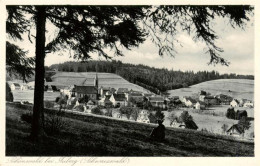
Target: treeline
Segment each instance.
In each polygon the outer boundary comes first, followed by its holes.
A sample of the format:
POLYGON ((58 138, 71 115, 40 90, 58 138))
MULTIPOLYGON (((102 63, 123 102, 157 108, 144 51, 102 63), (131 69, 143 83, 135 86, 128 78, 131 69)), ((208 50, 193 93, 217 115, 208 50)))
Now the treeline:
POLYGON ((118 61, 113 60, 111 61, 90 61, 82 63, 83 62, 67 62, 60 64, 55 64, 50 66, 49 69, 57 69, 58 71, 75 72, 93 72, 97 71, 99 72, 114 73, 119 75, 130 82, 136 84, 156 93, 164 92, 167 90, 176 89, 186 87, 203 82, 211 80, 220 79, 254 79, 254 75, 247 75, 225 74, 220 74, 216 71, 198 71, 200 72, 186 71, 185 72, 178 70, 180 71, 169 70, 165 68, 161 69, 147 66, 143 65, 137 65, 125 63, 118 61))

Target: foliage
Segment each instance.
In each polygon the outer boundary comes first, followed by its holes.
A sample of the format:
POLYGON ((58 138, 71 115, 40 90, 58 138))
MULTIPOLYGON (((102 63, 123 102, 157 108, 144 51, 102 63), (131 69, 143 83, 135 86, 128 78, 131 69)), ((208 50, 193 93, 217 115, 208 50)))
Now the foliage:
POLYGON ((91 109, 91 113, 99 115, 103 115, 103 112, 101 111, 99 107, 95 107, 91 109))
POLYGON ((164 120, 165 115, 164 114, 162 111, 158 110, 154 113, 156 114, 154 115, 157 120, 164 120))
POLYGON ((169 116, 168 117, 168 118, 170 122, 171 125, 173 121, 179 118, 177 116, 175 113, 176 112, 171 112, 169 116))
POLYGON ((242 130, 244 133, 246 129, 247 131, 251 126, 251 125, 250 121, 247 119, 248 118, 243 116, 238 122, 238 125, 242 130))
POLYGON ((148 116, 150 123, 157 123, 157 119, 151 112, 148 116))
POLYGON ((140 112, 138 108, 133 108, 131 115, 134 120, 137 121, 138 115, 139 117, 139 112, 140 112))
POLYGON ((79 112, 84 112, 84 108, 83 105, 79 105, 75 107, 75 110, 79 112))
POLYGON ((6 83, 6 101, 13 102, 13 94, 10 87, 8 83, 6 83))
POLYGON ((44 101, 44 107, 47 108, 53 108, 54 107, 54 103, 51 101, 44 101))
POLYGON ((123 114, 126 115, 127 119, 130 119, 131 115, 132 115, 133 109, 132 107, 127 107, 123 106, 122 108, 121 106, 119 110, 121 115, 123 114))
POLYGON ((236 115, 236 113, 234 109, 235 108, 228 108, 227 110, 226 117, 230 119, 235 119, 236 115))
POLYGON ((188 111, 183 111, 179 117, 179 121, 181 122, 185 122, 184 123, 188 121, 193 120, 192 116, 190 115, 189 115, 188 111))
POLYGON ((64 112, 60 111, 58 111, 58 112, 50 114, 45 119, 45 123, 44 130, 48 135, 52 135, 57 134, 64 128, 65 124, 65 122, 62 116, 60 115, 64 112))
POLYGON ((112 117, 113 111, 113 109, 107 108, 105 114, 103 115, 110 117, 112 117))
POLYGON ((21 120, 26 122, 30 124, 31 124, 33 119, 32 114, 33 113, 26 113, 21 115, 21 120))
POLYGON ((27 81, 27 78, 30 78, 33 74, 33 72, 34 58, 30 58, 26 57, 27 52, 26 52, 20 48, 18 46, 7 41, 6 44, 6 68, 9 75, 21 76, 24 81, 27 81))

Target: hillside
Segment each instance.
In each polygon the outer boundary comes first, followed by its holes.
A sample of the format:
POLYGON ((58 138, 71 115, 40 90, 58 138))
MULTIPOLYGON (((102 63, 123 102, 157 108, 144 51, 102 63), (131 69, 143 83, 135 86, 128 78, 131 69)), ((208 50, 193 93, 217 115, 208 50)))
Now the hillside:
MULTIPOLYGON (((51 77, 52 81, 53 82, 48 82, 48 84, 61 85, 67 85, 65 86, 74 85, 83 85, 90 86, 94 84, 94 79, 96 75, 96 72, 57 72, 56 74, 51 77)), ((99 87, 103 86, 104 87, 109 87, 118 89, 119 88, 126 88, 143 92, 147 93, 149 91, 139 86, 129 82, 121 77, 115 74, 111 73, 97 73, 98 79, 99 87)))
MULTIPOLYGON (((45 137, 38 143, 33 143, 29 141, 28 137, 30 133, 30 126, 28 123, 21 121, 20 116, 24 113, 28 113, 29 110, 10 104, 6 104, 6 155, 9 156, 254 156, 254 143, 237 141, 226 138, 220 138, 214 135, 207 134, 203 134, 199 132, 189 130, 166 128, 166 141, 162 143, 149 141, 147 137, 151 131, 154 125, 143 124, 117 120, 93 116, 82 116, 69 113, 63 114, 63 126, 60 131, 45 137)), ((50 118, 50 113, 46 115, 50 118)))
POLYGON ((202 90, 209 92, 213 95, 221 94, 225 94, 233 97, 237 99, 243 99, 241 98, 252 100, 254 100, 254 80, 240 79, 218 79, 220 80, 216 80, 208 81, 198 84, 191 86, 187 88, 183 88, 175 90, 169 90, 168 93, 172 96, 191 96, 191 95, 196 93, 197 94, 202 90))
POLYGON ((185 87, 197 84, 203 82, 211 80, 222 79, 248 79, 253 80, 255 76, 251 75, 241 75, 233 73, 229 74, 221 74, 216 71, 200 71, 196 72, 192 71, 182 71, 178 70, 178 71, 171 69, 171 70, 164 68, 157 68, 151 67, 141 64, 138 65, 126 63, 119 61, 111 60, 113 61, 99 61, 91 60, 93 61, 88 61, 84 63, 78 62, 63 62, 65 63, 51 65, 48 69, 50 70, 54 69, 59 71, 74 72, 96 72, 94 71, 109 73, 114 73, 122 77, 130 82, 138 85, 155 93, 159 94, 160 92, 164 92, 168 90, 176 89, 185 87))

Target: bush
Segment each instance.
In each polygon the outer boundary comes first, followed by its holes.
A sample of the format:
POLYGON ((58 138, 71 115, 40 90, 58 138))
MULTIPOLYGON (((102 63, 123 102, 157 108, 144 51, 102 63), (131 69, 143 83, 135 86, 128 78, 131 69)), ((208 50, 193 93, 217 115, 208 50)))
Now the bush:
POLYGON ((234 109, 235 108, 228 108, 226 115, 227 118, 231 119, 235 119, 236 117, 236 113, 234 109))
POLYGON ((99 115, 102 115, 103 114, 101 110, 97 107, 91 109, 91 113, 99 115))
POLYGON ((6 101, 13 102, 13 95, 11 89, 8 84, 7 82, 6 85, 6 101))
POLYGON ((31 124, 33 120, 33 114, 31 113, 25 113, 27 114, 22 114, 21 116, 21 120, 26 122, 30 124, 31 124))
POLYGON ((84 112, 84 108, 83 105, 79 105, 74 109, 79 112, 84 112))
POLYGON ((148 117, 151 124, 152 123, 156 123, 157 125, 157 120, 155 116, 151 113, 150 113, 148 117))
POLYGON ((112 117, 112 109, 107 109, 106 113, 104 114, 105 116, 112 117))
POLYGON ((50 114, 45 118, 45 126, 44 130, 47 134, 51 135, 59 133, 64 126, 65 122, 64 123, 63 117, 60 116, 60 113, 62 112, 56 112, 58 113, 50 114))
POLYGON ((47 108, 53 108, 54 107, 54 103, 50 101, 44 101, 44 107, 47 108))

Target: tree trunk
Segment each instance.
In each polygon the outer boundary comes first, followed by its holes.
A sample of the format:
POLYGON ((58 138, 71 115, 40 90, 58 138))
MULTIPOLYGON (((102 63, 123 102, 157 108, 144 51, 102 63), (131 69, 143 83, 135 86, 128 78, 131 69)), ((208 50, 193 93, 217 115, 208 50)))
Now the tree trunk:
POLYGON ((33 118, 31 136, 33 139, 37 139, 40 135, 44 133, 43 129, 44 125, 44 102, 43 104, 44 98, 44 79, 45 71, 44 67, 45 51, 45 26, 46 20, 45 7, 43 6, 36 6, 36 12, 37 10, 36 17, 36 52, 35 81, 34 99, 33 114, 33 118))

